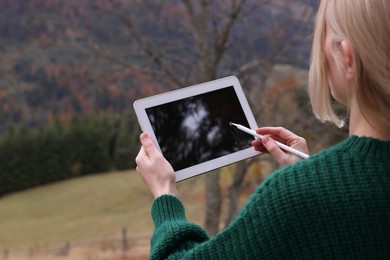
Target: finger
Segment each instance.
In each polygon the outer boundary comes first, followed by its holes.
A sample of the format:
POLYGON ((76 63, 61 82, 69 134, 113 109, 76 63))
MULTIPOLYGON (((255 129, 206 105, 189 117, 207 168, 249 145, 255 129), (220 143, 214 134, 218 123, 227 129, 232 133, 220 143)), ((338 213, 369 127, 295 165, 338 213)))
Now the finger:
POLYGON ((281 163, 285 160, 286 154, 276 143, 273 139, 268 136, 264 136, 262 139, 263 143, 264 146, 273 157, 280 163, 281 163))
POLYGON ((257 128, 256 132, 263 135, 271 135, 277 139, 283 140, 287 140, 299 137, 300 136, 298 136, 292 132, 282 127, 263 127, 258 129, 257 128))
POLYGON ((251 142, 252 146, 256 148, 259 147, 263 146, 263 144, 261 140, 262 139, 256 139, 251 142))
POLYGON ((269 153, 269 151, 263 146, 259 147, 257 147, 256 146, 255 151, 257 151, 261 153, 269 153))
POLYGON ((268 153, 267 149, 264 146, 261 140, 262 139, 257 139, 253 141, 252 140, 252 145, 255 150, 263 153, 268 153))
POLYGON ((145 151, 144 147, 142 145, 135 159, 135 161, 138 169, 138 165, 140 165, 142 161, 145 156, 148 158, 149 158, 149 157, 145 151))

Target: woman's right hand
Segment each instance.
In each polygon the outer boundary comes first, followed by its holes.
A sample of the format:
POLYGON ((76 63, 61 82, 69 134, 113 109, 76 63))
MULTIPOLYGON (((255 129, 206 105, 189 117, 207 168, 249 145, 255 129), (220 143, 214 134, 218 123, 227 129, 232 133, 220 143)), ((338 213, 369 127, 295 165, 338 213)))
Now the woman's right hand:
POLYGON ((278 141, 287 145, 295 149, 308 154, 308 149, 306 141, 303 137, 298 136, 290 131, 284 128, 280 127, 263 127, 257 129, 256 132, 264 136, 262 139, 257 139, 252 142, 252 144, 255 150, 265 153, 270 153, 275 159, 278 163, 280 168, 281 167, 294 163, 302 159, 301 158, 293 154, 287 152, 283 150, 277 145, 275 141, 278 141))

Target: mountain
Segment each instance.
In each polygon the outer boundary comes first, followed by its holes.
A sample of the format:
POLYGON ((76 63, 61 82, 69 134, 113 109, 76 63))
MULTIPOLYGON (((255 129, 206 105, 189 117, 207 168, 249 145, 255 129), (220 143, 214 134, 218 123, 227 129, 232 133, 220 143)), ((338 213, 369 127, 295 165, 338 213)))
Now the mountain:
MULTIPOLYGON (((188 54, 194 53, 195 35, 188 21, 188 11, 181 0, 156 0, 112 1, 96 0, 92 1, 32 0, 5 0, 0 3, 0 133, 15 124, 24 124, 30 127, 39 127, 56 120, 66 123, 75 115, 89 116, 93 114, 106 113, 120 114, 129 109, 135 99, 175 88, 170 81, 161 76, 160 70, 139 46, 139 41, 132 30, 136 30, 142 37, 143 43, 155 49, 160 56, 172 58, 169 63, 181 77, 195 77, 196 73, 186 76, 182 70, 184 65, 196 69, 196 59, 188 54), (134 24, 127 24, 120 12, 131 19, 134 24)), ((218 73, 220 75, 228 75, 253 58, 265 56, 276 40, 291 38, 299 28, 308 37, 313 24, 301 15, 308 11, 312 13, 317 1, 298 0, 292 1, 278 0, 267 6, 256 6, 258 1, 248 0, 242 11, 243 15, 234 25, 228 43, 228 47, 218 73)), ((291 64, 301 67, 308 67, 309 45, 310 39, 303 37, 282 56, 278 58, 278 62, 291 64)), ((210 10, 208 26, 205 30, 213 37, 213 31, 223 22, 226 15, 226 0, 214 0, 210 10)))

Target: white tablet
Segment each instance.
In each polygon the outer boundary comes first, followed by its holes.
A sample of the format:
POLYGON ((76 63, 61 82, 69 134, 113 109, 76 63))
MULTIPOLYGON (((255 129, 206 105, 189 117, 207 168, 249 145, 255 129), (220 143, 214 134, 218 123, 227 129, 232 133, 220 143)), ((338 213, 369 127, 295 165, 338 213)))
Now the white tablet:
POLYGON ((258 155, 251 145, 254 137, 236 129, 228 124, 231 122, 240 124, 253 129, 257 128, 256 122, 238 79, 233 76, 228 77, 192 86, 157 95, 141 99, 134 102, 134 107, 141 129, 150 135, 157 147, 171 164, 176 173, 176 182, 181 181, 242 160, 258 155))

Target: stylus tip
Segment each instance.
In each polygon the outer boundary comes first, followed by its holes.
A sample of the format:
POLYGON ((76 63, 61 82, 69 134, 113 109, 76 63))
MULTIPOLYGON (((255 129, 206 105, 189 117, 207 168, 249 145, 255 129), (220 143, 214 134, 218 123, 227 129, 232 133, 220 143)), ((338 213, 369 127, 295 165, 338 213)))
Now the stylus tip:
POLYGON ((230 124, 228 125, 233 126, 233 123, 231 122, 228 123, 230 124))

